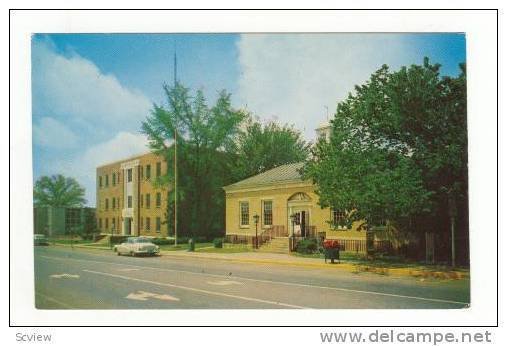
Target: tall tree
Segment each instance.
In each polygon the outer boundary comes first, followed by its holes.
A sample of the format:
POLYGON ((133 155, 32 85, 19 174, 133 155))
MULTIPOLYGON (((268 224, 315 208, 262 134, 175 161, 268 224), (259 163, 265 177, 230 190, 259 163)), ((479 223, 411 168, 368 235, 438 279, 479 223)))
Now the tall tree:
POLYGON ((244 130, 240 133, 236 142, 237 146, 237 158, 234 162, 234 167, 230 168, 235 172, 236 179, 239 180, 265 171, 284 164, 303 161, 308 158, 310 151, 310 146, 302 137, 300 132, 287 125, 281 125, 275 122, 270 122, 264 125, 250 117, 243 126, 244 130))
MULTIPOLYGON (((232 108, 229 95, 224 91, 220 92, 214 105, 209 107, 201 90, 191 96, 189 89, 178 83, 174 87, 164 86, 167 101, 167 105, 154 105, 151 115, 142 123, 142 131, 148 136, 151 149, 166 159, 169 168, 166 174, 155 183, 170 188, 174 186, 174 160, 173 139, 177 133, 178 163, 178 227, 185 235, 213 235, 223 231, 225 200, 222 187, 232 182, 231 174, 227 169, 230 156, 228 149, 234 146, 235 137, 245 116, 243 112, 232 108)), ((174 189, 170 189, 167 219, 169 229, 173 228, 174 189)))
MULTIPOLYGON (((323 202, 339 208, 346 207, 338 195, 345 189, 349 189, 364 203, 354 202, 371 211, 377 205, 385 205, 387 217, 400 222, 407 221, 411 231, 437 230, 450 235, 458 220, 462 239, 467 239, 468 231, 467 138, 466 123, 466 75, 465 66, 461 65, 462 72, 457 78, 441 77, 438 64, 431 64, 425 57, 423 65, 414 65, 392 72, 385 65, 371 76, 367 83, 355 87, 355 92, 338 105, 336 114, 332 122, 333 127, 330 143, 320 143, 317 147, 314 161, 309 162, 306 168, 307 174, 314 179, 319 188, 323 202), (372 177, 390 191, 398 191, 400 197, 393 200, 391 205, 381 197, 380 201, 368 200, 372 195, 385 194, 385 189, 365 189, 372 177), (376 158, 379 154, 392 167, 380 170, 376 158), (358 173, 355 181, 350 178, 348 187, 339 179, 344 175, 352 177, 358 173), (406 205, 406 198, 412 194, 413 200, 406 205), (335 178, 326 176, 324 166, 335 178), (358 171, 363 166, 370 169, 358 171), (389 178, 400 174, 395 180, 389 178)), ((467 253, 462 251, 462 256, 466 257, 467 253)))
POLYGON ((50 177, 44 176, 36 181, 33 192, 34 199, 34 203, 38 206, 69 207, 82 207, 86 202, 85 197, 84 199, 85 190, 74 178, 66 177, 62 175, 54 175, 50 177))

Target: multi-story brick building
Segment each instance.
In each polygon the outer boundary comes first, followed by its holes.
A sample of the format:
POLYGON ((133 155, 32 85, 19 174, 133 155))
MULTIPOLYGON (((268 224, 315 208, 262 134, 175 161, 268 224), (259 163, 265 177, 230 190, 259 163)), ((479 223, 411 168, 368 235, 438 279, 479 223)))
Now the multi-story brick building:
POLYGON ((97 204, 96 205, 97 225, 101 233, 108 234, 157 236, 168 236, 167 209, 169 191, 167 187, 161 188, 155 186, 156 179, 167 172, 167 164, 162 157, 152 153, 142 155, 111 163, 98 167, 96 171, 97 204))

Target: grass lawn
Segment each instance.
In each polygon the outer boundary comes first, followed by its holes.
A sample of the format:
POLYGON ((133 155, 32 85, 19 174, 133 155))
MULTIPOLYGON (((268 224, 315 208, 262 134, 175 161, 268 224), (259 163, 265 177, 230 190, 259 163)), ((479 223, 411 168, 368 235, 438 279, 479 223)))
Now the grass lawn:
MULTIPOLYGON (((170 245, 160 245, 160 250, 163 251, 175 251, 188 250, 188 243, 185 243, 181 244, 176 245, 178 246, 170 245)), ((196 243, 195 245, 195 249, 197 250, 203 248, 209 247, 213 247, 213 243, 209 243, 208 242, 204 243, 196 243)))
POLYGON ((221 248, 214 248, 212 243, 211 247, 204 248, 198 249, 196 247, 196 252, 211 253, 236 253, 249 252, 253 251, 252 247, 248 246, 228 246, 221 248))
POLYGON ((70 239, 52 239, 51 238, 50 243, 63 244, 70 245, 71 243, 77 245, 77 244, 81 245, 86 244, 93 244, 93 241, 91 240, 79 240, 75 239, 71 241, 70 239))

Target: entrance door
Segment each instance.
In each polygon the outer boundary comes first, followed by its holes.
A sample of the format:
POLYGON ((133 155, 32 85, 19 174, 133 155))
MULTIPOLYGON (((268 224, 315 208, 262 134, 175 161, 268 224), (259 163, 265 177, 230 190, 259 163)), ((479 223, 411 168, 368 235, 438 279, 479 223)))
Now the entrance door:
POLYGON ((124 218, 124 235, 131 235, 132 218, 128 217, 129 218, 124 218))
POLYGON ((300 214, 301 214, 300 219, 301 233, 302 237, 306 237, 307 229, 306 224, 307 224, 306 220, 307 216, 305 211, 301 211, 300 214))

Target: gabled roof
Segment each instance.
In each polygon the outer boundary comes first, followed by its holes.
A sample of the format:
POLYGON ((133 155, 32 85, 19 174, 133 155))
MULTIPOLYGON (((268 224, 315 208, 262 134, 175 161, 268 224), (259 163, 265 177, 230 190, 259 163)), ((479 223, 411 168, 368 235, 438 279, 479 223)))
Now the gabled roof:
POLYGON ((259 186, 279 184, 280 183, 299 182, 303 182, 302 176, 299 172, 303 166, 305 162, 299 162, 297 163, 285 164, 243 180, 230 185, 224 187, 225 190, 229 190, 243 188, 259 186))

